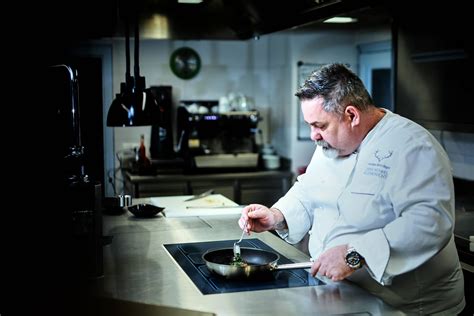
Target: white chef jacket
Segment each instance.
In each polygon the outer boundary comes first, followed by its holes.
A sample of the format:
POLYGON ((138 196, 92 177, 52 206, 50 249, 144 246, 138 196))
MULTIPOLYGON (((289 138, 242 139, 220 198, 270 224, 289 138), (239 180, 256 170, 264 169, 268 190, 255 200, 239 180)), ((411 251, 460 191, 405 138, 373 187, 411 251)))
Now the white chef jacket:
POLYGON ((308 232, 310 236, 308 247, 312 258, 316 258, 324 251, 337 245, 350 244, 366 259, 365 269, 356 270, 348 279, 359 284, 388 303, 410 313, 431 314, 443 311, 448 314, 459 313, 464 306, 463 276, 454 242, 454 192, 449 158, 441 146, 429 132, 414 122, 384 109, 386 114, 367 135, 357 150, 349 156, 334 159, 324 156, 321 147, 317 147, 305 174, 299 176, 290 191, 273 206, 284 214, 289 229, 277 232, 289 243, 298 243, 308 232))

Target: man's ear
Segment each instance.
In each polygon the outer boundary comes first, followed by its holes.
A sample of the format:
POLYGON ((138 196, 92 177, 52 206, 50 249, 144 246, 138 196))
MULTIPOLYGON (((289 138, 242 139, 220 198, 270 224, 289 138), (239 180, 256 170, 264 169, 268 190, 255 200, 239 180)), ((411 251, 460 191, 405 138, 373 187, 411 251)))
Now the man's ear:
POLYGON ((350 120, 351 126, 354 127, 360 124, 360 111, 355 107, 351 105, 348 105, 345 110, 345 114, 350 120))

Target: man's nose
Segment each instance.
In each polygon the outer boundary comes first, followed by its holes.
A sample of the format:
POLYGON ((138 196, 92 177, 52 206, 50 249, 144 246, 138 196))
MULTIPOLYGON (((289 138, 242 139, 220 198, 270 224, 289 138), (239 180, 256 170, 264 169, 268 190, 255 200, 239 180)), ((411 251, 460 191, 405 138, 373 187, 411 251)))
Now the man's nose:
POLYGON ((314 141, 322 140, 322 137, 318 130, 314 128, 311 128, 311 139, 314 141))

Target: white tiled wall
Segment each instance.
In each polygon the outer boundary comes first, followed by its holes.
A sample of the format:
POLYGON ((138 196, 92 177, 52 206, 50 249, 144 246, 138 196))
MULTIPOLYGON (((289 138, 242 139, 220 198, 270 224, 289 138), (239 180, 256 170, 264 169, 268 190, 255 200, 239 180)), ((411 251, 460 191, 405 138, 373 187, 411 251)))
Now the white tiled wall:
MULTIPOLYGON (((271 105, 269 101, 270 89, 268 49, 268 38, 263 38, 258 41, 181 41, 159 40, 140 40, 140 74, 146 77, 146 86, 167 85, 172 86, 172 92, 174 111, 180 100, 192 99, 203 100, 216 100, 232 92, 239 92, 253 99, 257 110, 261 112, 264 120, 259 124, 263 131, 264 141, 268 141, 271 133, 268 115, 271 108, 281 108, 282 95, 287 91, 283 89, 277 90, 271 105), (181 80, 172 73, 169 64, 169 58, 174 50, 183 46, 193 47, 201 57, 201 71, 197 76, 189 80, 181 80)), ((149 146, 151 127, 133 127, 131 128, 115 128, 115 152, 134 143, 138 146, 140 135, 144 133, 147 149, 149 146)), ((119 92, 120 82, 124 82, 125 74, 125 48, 123 40, 113 40, 114 56, 114 93, 119 92)), ((133 52, 131 52, 131 67, 133 72, 133 52)), ((174 135, 176 144, 177 142, 176 135, 174 135)))
POLYGON ((446 150, 451 161, 454 176, 460 178, 470 180, 474 180, 474 134, 449 132, 448 131, 430 130, 430 131, 440 142, 446 150))
MULTIPOLYGON (((297 139, 297 117, 300 110, 298 102, 294 96, 297 86, 297 62, 322 63, 337 61, 357 65, 357 44, 390 39, 390 32, 386 30, 369 32, 340 32, 330 31, 307 34, 278 33, 262 36, 260 40, 236 41, 187 41, 153 40, 145 39, 140 41, 140 75, 145 76, 147 87, 154 85, 171 85, 173 89, 173 99, 175 106, 181 99, 216 99, 231 92, 241 92, 254 99, 257 108, 265 116, 260 125, 264 132, 264 140, 272 143, 279 154, 292 159, 292 171, 296 173, 298 167, 307 165, 315 148, 312 141, 301 141, 297 139), (175 49, 183 46, 193 47, 200 55, 202 60, 201 72, 192 80, 183 80, 176 77, 171 71, 169 65, 169 57, 175 49)), ((474 134, 468 134, 433 131, 434 135, 443 143, 451 159, 455 176, 467 179, 474 179, 474 134)), ((134 143, 138 146, 140 135, 145 133, 145 141, 149 149, 150 127, 114 128, 114 138, 115 152, 129 146, 134 143)), ((114 96, 119 90, 120 84, 125 78, 124 41, 115 39, 112 43, 113 51, 113 82, 114 96)), ((133 50, 131 67, 133 72, 133 50)))

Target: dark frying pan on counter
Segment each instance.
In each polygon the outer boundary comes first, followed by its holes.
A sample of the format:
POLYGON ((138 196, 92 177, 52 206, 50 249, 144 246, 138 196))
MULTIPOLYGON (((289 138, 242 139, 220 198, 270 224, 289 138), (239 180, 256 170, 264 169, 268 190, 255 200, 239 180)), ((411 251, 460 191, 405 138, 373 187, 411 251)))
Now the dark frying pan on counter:
POLYGON ((235 264, 233 248, 228 248, 212 249, 203 254, 202 257, 207 267, 210 271, 219 275, 230 279, 245 278, 252 278, 267 277, 275 270, 311 268, 312 262, 308 262, 285 264, 277 265, 280 256, 276 253, 261 249, 241 247, 241 259, 244 264, 235 264))

